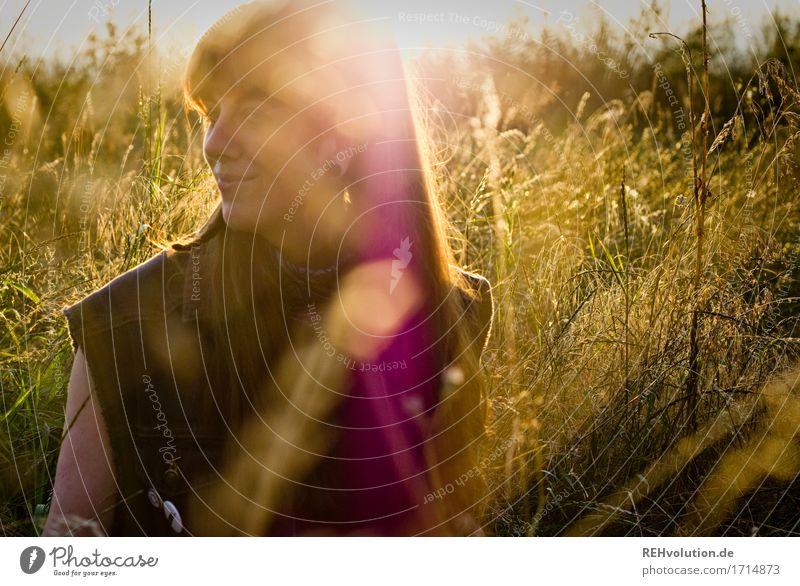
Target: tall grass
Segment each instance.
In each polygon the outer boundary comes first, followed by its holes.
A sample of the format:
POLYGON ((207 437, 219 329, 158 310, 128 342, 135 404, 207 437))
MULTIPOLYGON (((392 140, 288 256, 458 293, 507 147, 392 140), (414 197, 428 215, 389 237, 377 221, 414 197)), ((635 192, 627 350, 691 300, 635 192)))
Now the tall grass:
MULTIPOLYGON (((682 138, 675 105, 666 104, 656 74, 632 100, 609 100, 584 118, 588 93, 567 107, 574 117, 558 132, 553 118, 527 108, 521 93, 502 94, 475 62, 454 71, 454 62, 426 64, 421 75, 438 81, 430 106, 448 111, 459 102, 466 120, 433 125, 448 162, 441 178, 453 219, 470 240, 462 258, 469 265, 495 278, 499 294, 498 325, 486 369, 494 381, 494 443, 486 460, 494 477, 492 527, 500 534, 796 534, 798 528, 796 439, 784 441, 800 428, 795 412, 796 384, 789 386, 778 414, 763 407, 777 379, 798 361, 798 254, 800 250, 797 178, 798 92, 789 64, 770 58, 736 88, 736 108, 711 114, 716 92, 729 90, 709 77, 708 52, 702 42, 699 61, 685 43, 686 91, 679 91, 680 76, 665 76, 683 111, 687 135, 682 138), (500 126, 483 104, 505 104, 500 126), (698 117, 692 102, 700 98, 704 104, 698 117), (773 431, 776 419, 782 419, 785 431, 773 431)), ((545 81, 529 70, 528 87, 545 81)))
MULTIPOLYGON (((430 132, 442 161, 436 173, 452 221, 465 236, 460 261, 492 279, 498 302, 495 331, 484 362, 491 391, 491 441, 483 461, 492 481, 488 526, 494 533, 515 535, 796 534, 798 530, 798 315, 800 244, 797 168, 800 96, 793 74, 797 23, 781 20, 788 46, 780 53, 767 30, 763 61, 732 63, 733 81, 720 76, 720 50, 705 57, 706 34, 717 48, 725 37, 706 25, 686 37, 687 63, 666 39, 647 41, 652 23, 645 17, 631 34, 639 44, 654 43, 649 54, 633 51, 601 26, 602 43, 630 73, 629 89, 585 47, 572 46, 569 35, 549 28, 538 41, 493 37, 474 47, 469 59, 429 54, 417 66, 428 97, 430 132), (687 155, 677 107, 684 111, 692 152, 687 155), (680 102, 669 103, 655 62, 680 102), (692 103, 700 98, 705 106, 698 121, 692 103), (564 65, 571 63, 583 76, 581 80, 564 65)), ((63 410, 72 350, 59 309, 152 255, 161 244, 190 232, 206 218, 216 198, 199 150, 200 127, 181 111, 176 87, 169 83, 180 67, 149 50, 147 36, 123 36, 110 24, 105 36, 93 38, 71 63, 37 63, 11 56, 0 73, 0 137, 14 136, 2 173, 0 279, 0 524, 4 534, 35 534, 41 527, 63 429, 63 410)))

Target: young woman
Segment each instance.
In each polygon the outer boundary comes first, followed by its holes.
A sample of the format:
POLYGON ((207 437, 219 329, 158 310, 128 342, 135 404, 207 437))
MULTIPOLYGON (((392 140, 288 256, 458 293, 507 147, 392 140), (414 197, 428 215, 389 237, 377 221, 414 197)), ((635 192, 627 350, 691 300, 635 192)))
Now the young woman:
POLYGON ((402 61, 383 31, 339 2, 253 2, 234 9, 204 34, 191 57, 184 85, 186 102, 205 122, 204 154, 220 190, 220 204, 197 234, 166 249, 65 310, 76 351, 65 411, 68 428, 59 458, 46 534, 175 535, 481 535, 485 489, 479 457, 487 409, 478 359, 491 329, 492 301, 487 280, 456 267, 448 226, 431 180, 429 164, 402 61))

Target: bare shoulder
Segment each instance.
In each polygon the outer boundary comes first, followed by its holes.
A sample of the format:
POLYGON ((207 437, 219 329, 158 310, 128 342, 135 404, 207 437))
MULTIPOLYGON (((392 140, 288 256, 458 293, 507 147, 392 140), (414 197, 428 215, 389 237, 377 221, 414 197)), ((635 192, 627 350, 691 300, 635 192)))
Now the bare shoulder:
POLYGON ((160 251, 140 264, 125 271, 102 286, 76 301, 61 310, 73 331, 97 331, 135 319, 147 318, 149 316, 163 316, 163 311, 180 303, 183 284, 185 256, 170 249, 160 251))

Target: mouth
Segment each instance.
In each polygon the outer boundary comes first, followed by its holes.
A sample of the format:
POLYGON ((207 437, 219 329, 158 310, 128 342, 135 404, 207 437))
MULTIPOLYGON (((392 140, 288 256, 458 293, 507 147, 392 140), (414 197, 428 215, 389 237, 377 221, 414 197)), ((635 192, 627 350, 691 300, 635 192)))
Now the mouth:
POLYGON ((258 175, 252 174, 245 175, 233 174, 220 174, 215 176, 218 185, 221 190, 230 190, 252 182, 258 179, 258 175))

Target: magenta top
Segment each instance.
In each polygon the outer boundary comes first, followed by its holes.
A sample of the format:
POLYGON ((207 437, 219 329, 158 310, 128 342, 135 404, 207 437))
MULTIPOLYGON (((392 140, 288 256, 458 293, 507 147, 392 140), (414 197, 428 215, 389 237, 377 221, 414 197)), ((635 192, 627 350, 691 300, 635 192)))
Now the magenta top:
MULTIPOLYGON (((347 397, 341 401, 336 417, 340 430, 339 441, 327 458, 323 459, 319 473, 328 489, 311 490, 306 502, 297 506, 293 514, 297 519, 279 518, 273 529, 280 534, 292 534, 315 528, 328 529, 337 532, 365 529, 381 535, 409 534, 409 515, 418 513, 430 491, 423 449, 433 413, 439 397, 442 356, 431 347, 435 341, 430 328, 429 309, 423 305, 403 325, 389 343, 370 364, 349 363, 352 381, 347 397), (313 524, 315 518, 335 523, 313 524)), ((414 209, 407 196, 416 175, 405 170, 417 168, 418 161, 408 160, 406 146, 395 141, 373 143, 361 159, 363 181, 359 183, 353 197, 372 204, 354 229, 359 230, 361 249, 353 253, 359 262, 391 261, 392 280, 403 278, 419 285, 426 282, 421 262, 423 251, 417 251, 414 209)))
POLYGON ((354 361, 348 364, 352 382, 347 396, 342 399, 334 416, 334 423, 338 428, 338 440, 329 454, 317 462, 318 468, 308 483, 319 488, 308 488, 298 485, 303 498, 287 516, 277 516, 270 531, 271 535, 294 535, 317 530, 339 534, 362 530, 376 535, 409 535, 409 517, 416 515, 430 489, 427 478, 423 447, 440 389, 440 367, 434 365, 427 328, 422 324, 425 311, 419 310, 376 358, 369 363, 354 361))

